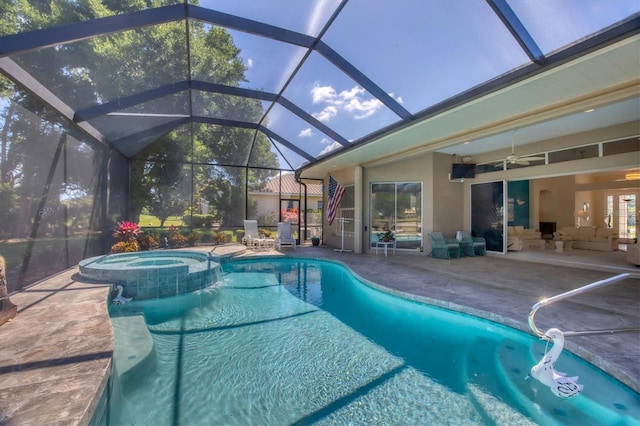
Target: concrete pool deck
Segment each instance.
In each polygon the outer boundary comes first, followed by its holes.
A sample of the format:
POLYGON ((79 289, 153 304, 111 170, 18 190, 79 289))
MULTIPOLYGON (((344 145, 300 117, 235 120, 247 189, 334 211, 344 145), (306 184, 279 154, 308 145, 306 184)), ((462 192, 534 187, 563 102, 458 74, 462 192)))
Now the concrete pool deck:
MULTIPOLYGON (((19 306, 16 318, 0 327, 0 338, 3 344, 0 354, 0 424, 21 425, 28 424, 67 425, 88 424, 110 373, 113 348, 113 332, 107 309, 110 284, 90 282, 79 276, 77 267, 53 276, 11 296, 11 301, 19 306)), ((259 256, 280 255, 338 260, 364 278, 410 296, 506 323, 528 332, 527 316, 532 306, 541 299, 609 277, 616 273, 640 271, 624 261, 624 253, 591 253, 587 250, 576 250, 572 256, 546 251, 503 256, 487 256, 447 260, 435 259, 415 253, 399 253, 387 257, 370 254, 341 253, 325 247, 301 246, 296 251, 286 248, 280 253, 276 251, 253 253, 238 245, 193 248, 219 255, 259 256)), ((640 280, 628 279, 612 286, 591 292, 540 310, 536 318, 539 328, 557 327, 568 330, 640 327, 640 280)), ((640 392, 640 333, 573 337, 568 338, 568 348, 640 392)))

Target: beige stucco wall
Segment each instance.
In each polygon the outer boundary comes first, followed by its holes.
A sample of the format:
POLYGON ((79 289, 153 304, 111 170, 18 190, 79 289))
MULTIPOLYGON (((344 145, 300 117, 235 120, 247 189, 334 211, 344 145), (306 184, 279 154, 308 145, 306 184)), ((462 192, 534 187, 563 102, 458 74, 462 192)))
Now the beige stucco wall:
MULTIPOLYGON (((451 170, 451 166, 455 159, 452 156, 434 153, 433 156, 434 160, 433 165, 433 184, 431 191, 433 198, 433 202, 431 209, 433 212, 433 220, 430 226, 426 226, 426 232, 433 231, 443 232, 447 238, 454 238, 456 231, 470 228, 464 228, 464 183, 458 182, 450 182, 449 177, 451 170)), ((425 245, 429 245, 427 236, 425 233, 425 245)), ((424 248, 427 253, 431 251, 424 248)))
POLYGON ((575 222, 575 185, 573 176, 561 176, 561 177, 537 179, 531 181, 531 189, 530 193, 532 209, 536 216, 531 216, 531 225, 537 228, 540 221, 551 222, 556 222, 557 229, 567 226, 573 226, 575 222))
MULTIPOLYGON (((423 255, 430 253, 430 247, 426 236, 429 231, 438 230, 448 235, 453 236, 457 230, 462 229, 464 212, 461 200, 464 195, 463 184, 449 181, 449 174, 454 157, 448 155, 433 153, 424 153, 410 158, 380 165, 374 165, 363 168, 362 179, 362 184, 363 213, 361 221, 356 221, 355 226, 359 226, 362 233, 361 241, 362 252, 369 252, 370 231, 370 188, 372 183, 401 182, 419 182, 423 183, 422 206, 423 255)), ((324 237, 324 244, 337 248, 341 247, 340 225, 337 220, 329 227, 325 220, 324 237)), ((354 184, 355 169, 349 170, 345 169, 331 173, 343 186, 354 184)), ((345 249, 352 250, 356 248, 351 238, 345 238, 345 249)), ((324 185, 328 187, 328 175, 324 185)))
POLYGON ((427 223, 431 220, 429 211, 427 213, 429 202, 424 198, 428 198, 429 190, 424 183, 431 181, 430 176, 433 165, 432 154, 424 154, 382 165, 378 165, 365 168, 363 172, 363 193, 364 199, 363 220, 362 247, 364 252, 371 252, 369 243, 371 240, 370 216, 371 194, 371 183, 377 183, 406 182, 419 182, 423 183, 423 199, 421 208, 423 215, 421 227, 424 230, 427 223))

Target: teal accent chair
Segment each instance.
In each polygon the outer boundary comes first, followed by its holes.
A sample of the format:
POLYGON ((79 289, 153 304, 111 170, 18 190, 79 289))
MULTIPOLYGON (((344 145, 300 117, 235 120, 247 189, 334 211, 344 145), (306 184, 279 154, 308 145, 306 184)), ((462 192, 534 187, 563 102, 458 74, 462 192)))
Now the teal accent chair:
POLYGON ((459 241, 455 240, 447 240, 444 236, 442 232, 431 232, 428 234, 432 249, 430 255, 436 258, 449 259, 452 257, 460 257, 461 254, 459 241))
POLYGON ((486 254, 486 242, 484 238, 480 237, 473 237, 469 231, 457 231, 456 238, 460 244, 461 254, 467 256, 475 256, 477 255, 482 256, 486 254))

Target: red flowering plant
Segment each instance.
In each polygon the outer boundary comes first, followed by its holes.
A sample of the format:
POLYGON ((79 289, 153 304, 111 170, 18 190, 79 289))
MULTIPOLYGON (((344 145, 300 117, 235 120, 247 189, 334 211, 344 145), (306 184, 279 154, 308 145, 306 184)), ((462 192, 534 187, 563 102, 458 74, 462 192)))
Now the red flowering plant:
POLYGON ((118 222, 118 225, 113 235, 118 241, 130 242, 136 240, 141 231, 138 224, 131 222, 127 221, 118 222))
POLYGON ((282 219, 284 222, 297 223, 298 221, 298 215, 299 211, 298 208, 292 208, 285 210, 281 210, 281 215, 282 219))
POLYGON ((137 223, 126 221, 119 222, 113 236, 119 241, 111 247, 111 253, 138 252, 140 247, 137 238, 141 231, 138 224, 137 223))

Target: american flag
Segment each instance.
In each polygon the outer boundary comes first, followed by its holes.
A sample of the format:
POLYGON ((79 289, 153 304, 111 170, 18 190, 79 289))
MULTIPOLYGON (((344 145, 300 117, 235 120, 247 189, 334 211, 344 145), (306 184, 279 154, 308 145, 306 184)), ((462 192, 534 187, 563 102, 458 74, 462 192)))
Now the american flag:
POLYGON ((327 218, 329 225, 331 225, 335 217, 338 205, 339 205, 345 190, 344 189, 337 180, 335 180, 330 174, 329 179, 329 190, 328 197, 327 214, 327 218))

